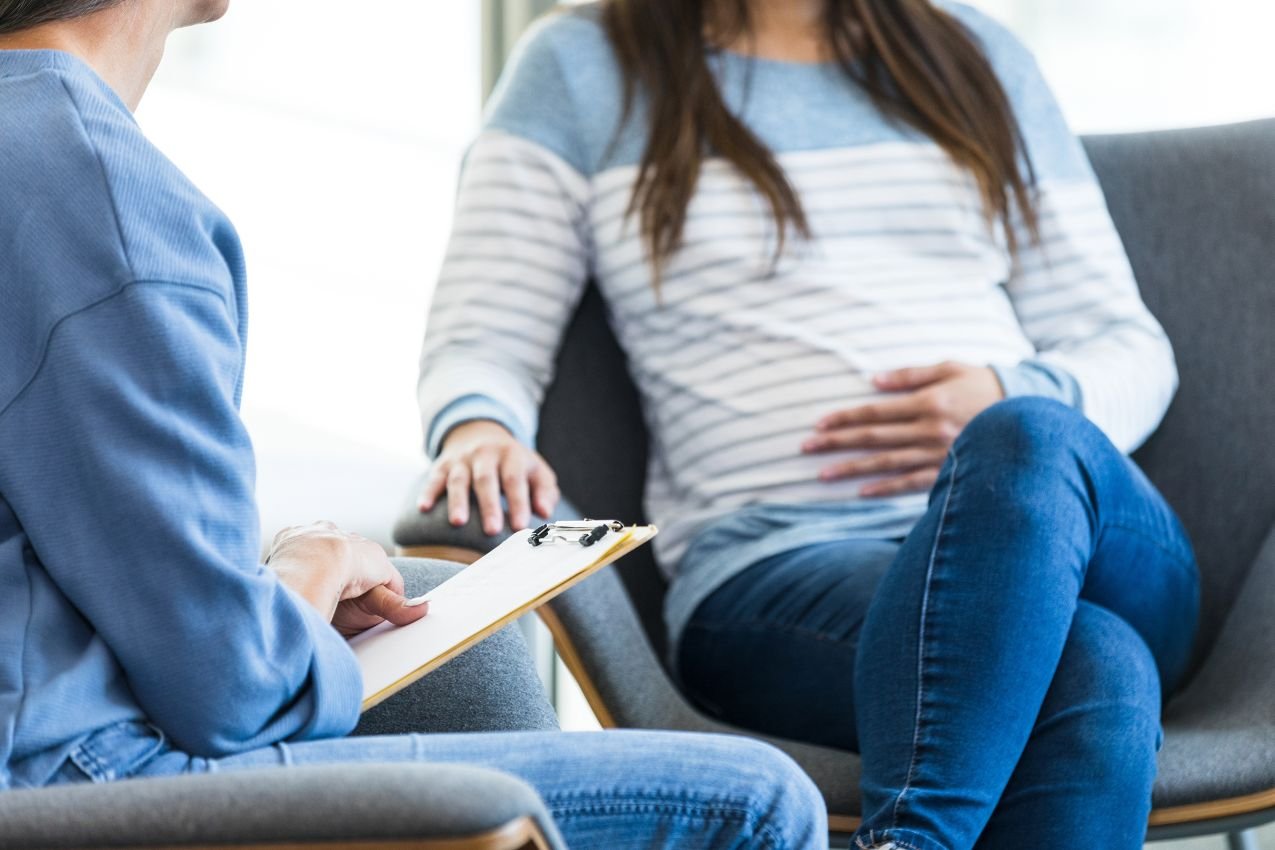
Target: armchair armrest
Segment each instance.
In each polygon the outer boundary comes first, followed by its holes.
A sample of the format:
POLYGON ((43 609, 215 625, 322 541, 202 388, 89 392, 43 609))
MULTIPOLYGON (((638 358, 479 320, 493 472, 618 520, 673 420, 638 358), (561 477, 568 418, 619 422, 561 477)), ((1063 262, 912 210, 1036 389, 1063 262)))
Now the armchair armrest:
POLYGON ((528 846, 545 850, 558 850, 564 846, 542 801, 530 786, 511 776, 485 768, 432 764, 361 764, 261 770, 0 792, 0 847, 28 850, 231 846, 246 847, 324 848, 328 850, 414 847, 427 850, 518 850, 528 846))

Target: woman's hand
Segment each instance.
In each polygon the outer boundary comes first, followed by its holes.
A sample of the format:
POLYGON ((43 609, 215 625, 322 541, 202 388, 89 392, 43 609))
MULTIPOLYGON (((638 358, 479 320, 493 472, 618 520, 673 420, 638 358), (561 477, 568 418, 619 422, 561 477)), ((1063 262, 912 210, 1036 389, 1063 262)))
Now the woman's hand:
POLYGON ((928 490, 934 484, 948 451, 966 425, 979 413, 1004 398, 1004 392, 992 368, 947 362, 933 366, 897 370, 876 376, 873 382, 880 391, 899 393, 898 397, 833 413, 816 424, 816 434, 803 444, 803 453, 817 453, 850 449, 868 450, 868 454, 821 469, 820 479, 828 481, 872 475, 885 477, 863 486, 860 492, 865 498, 928 490))
POLYGON ((428 603, 414 603, 406 599, 403 578, 379 545, 359 535, 342 531, 330 522, 318 522, 305 526, 285 528, 276 535, 266 560, 283 582, 311 602, 343 636, 350 637, 387 620, 401 626, 417 621, 428 612, 428 603))
POLYGON ((489 535, 498 534, 504 526, 501 499, 502 491, 507 501, 510 527, 514 532, 529 526, 532 509, 539 517, 549 518, 560 498, 556 476, 546 461, 537 453, 519 443, 503 426, 488 420, 476 420, 458 425, 447 434, 421 495, 419 506, 422 511, 430 511, 441 495, 446 492, 450 522, 456 526, 464 525, 469 519, 470 493, 471 486, 477 498, 483 529, 489 535))

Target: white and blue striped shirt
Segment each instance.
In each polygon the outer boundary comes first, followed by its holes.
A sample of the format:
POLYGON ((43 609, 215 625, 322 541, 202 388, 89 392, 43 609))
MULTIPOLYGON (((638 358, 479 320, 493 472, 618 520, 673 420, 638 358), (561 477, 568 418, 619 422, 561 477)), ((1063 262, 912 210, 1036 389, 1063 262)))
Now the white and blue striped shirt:
POLYGON ((560 338, 588 279, 597 281, 640 393, 653 440, 646 497, 649 517, 661 527, 656 554, 665 571, 677 574, 668 612, 674 636, 704 596, 740 569, 792 545, 851 534, 902 536, 924 510, 925 494, 863 501, 862 480, 820 481, 817 472, 837 456, 803 454, 799 447, 823 415, 877 398, 870 376, 879 371, 951 360, 995 367, 1009 395, 1048 395, 1079 407, 1124 450, 1134 449, 1158 424, 1177 385, 1168 338, 1144 306, 1097 181, 1029 53, 1005 29, 965 6, 943 3, 982 42, 1016 111, 1038 178, 1041 244, 1023 238, 1016 261, 984 214, 977 183, 931 140, 884 117, 837 66, 756 60, 725 52, 710 57, 727 104, 774 153, 802 200, 814 238, 793 238, 775 263, 775 227, 758 192, 724 160, 708 160, 690 206, 682 246, 665 266, 658 299, 636 219, 626 214, 646 137, 643 104, 622 124, 620 73, 593 8, 552 16, 527 36, 503 81, 463 170, 454 228, 425 337, 419 395, 431 453, 459 421, 492 417, 530 443, 560 338), (710 524, 763 512, 791 517, 793 506, 809 506, 810 522, 786 521, 780 530, 678 568, 688 544, 710 524))

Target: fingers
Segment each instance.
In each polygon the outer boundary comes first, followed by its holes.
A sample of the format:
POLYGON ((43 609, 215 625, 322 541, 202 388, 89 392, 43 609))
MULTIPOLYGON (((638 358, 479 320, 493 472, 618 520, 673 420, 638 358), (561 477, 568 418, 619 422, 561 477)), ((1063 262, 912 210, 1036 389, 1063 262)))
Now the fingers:
POLYGON ((926 401, 921 395, 909 394, 863 405, 827 415, 816 424, 816 430, 820 432, 860 425, 890 422, 902 422, 916 419, 926 412, 926 401))
POLYGON ((498 534, 504 525, 501 496, 500 456, 494 452, 484 451, 476 456, 472 463, 472 483, 475 496, 479 507, 480 519, 484 532, 489 535, 498 534))
POLYGON ((373 588, 357 600, 359 605, 366 613, 390 622, 398 626, 407 625, 420 619, 426 615, 429 607, 428 602, 416 605, 410 605, 404 596, 383 585, 373 588))
POLYGON ((556 475, 547 462, 537 455, 528 477, 532 488, 532 500, 535 512, 541 518, 548 519, 553 513, 557 506, 560 496, 556 475))
MULTIPOLYGON (((493 426, 497 433, 481 432, 443 453, 427 477, 418 504, 422 511, 432 510, 443 492, 447 494, 449 522, 458 527, 471 521, 471 491, 478 508, 479 519, 485 534, 499 535, 505 523, 505 511, 502 507, 502 497, 508 505, 509 524, 516 531, 529 526, 533 509, 542 516, 548 516, 556 506, 558 498, 556 478, 541 457, 519 443, 503 428, 493 426)), ((491 423, 474 423, 479 427, 491 423)))
POLYGON ((939 446, 949 446, 954 436, 944 422, 936 420, 918 420, 913 422, 864 425, 821 432, 802 443, 802 451, 806 454, 848 449, 866 449, 932 445, 939 446))
POLYGON ((913 447, 877 452, 837 463, 821 470, 819 476, 822 481, 831 481, 849 478, 882 475, 893 473, 914 471, 925 467, 940 466, 946 457, 946 449, 926 447, 913 447))
POLYGON ((383 585, 377 585, 361 595, 341 602, 333 614, 332 625, 339 633, 348 638, 388 621, 398 626, 407 625, 420 619, 428 613, 429 602, 411 601, 383 585))
POLYGON ((396 594, 403 596, 405 595, 405 582, 401 573, 391 561, 388 565, 390 577, 385 586, 396 594))
POLYGON ((884 372, 874 376, 873 383, 879 390, 895 392, 920 388, 950 377, 961 368, 958 364, 949 361, 933 365, 900 369, 884 372))
POLYGON ((916 470, 901 476, 881 480, 865 485, 860 492, 864 498, 876 498, 907 493, 920 492, 927 492, 933 488, 940 472, 940 467, 934 466, 923 469, 916 470))
POLYGON ((434 465, 426 479, 418 501, 418 508, 423 512, 427 512, 433 509, 439 496, 444 492, 446 488, 449 469, 449 464, 439 462, 434 465))
POLYGON ((446 485, 448 501, 448 511, 450 522, 455 526, 461 526, 468 522, 469 514, 469 503, 471 474, 468 465, 461 463, 454 463, 447 472, 446 485))
POLYGON ((530 520, 530 495, 526 455, 522 450, 514 452, 507 452, 502 459, 500 470, 500 482, 507 502, 510 527, 514 532, 526 528, 530 520))

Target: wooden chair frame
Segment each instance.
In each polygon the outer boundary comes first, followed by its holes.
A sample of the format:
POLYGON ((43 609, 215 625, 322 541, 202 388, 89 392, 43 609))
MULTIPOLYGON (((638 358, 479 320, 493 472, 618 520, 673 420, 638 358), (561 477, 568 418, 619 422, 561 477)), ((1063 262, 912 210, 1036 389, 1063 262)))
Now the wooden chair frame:
POLYGON ((192 845, 188 844, 126 848, 121 850, 227 850, 228 846, 240 850, 550 850, 550 844, 533 818, 522 816, 494 830, 463 838, 372 840, 361 841, 261 843, 243 845, 192 845))

